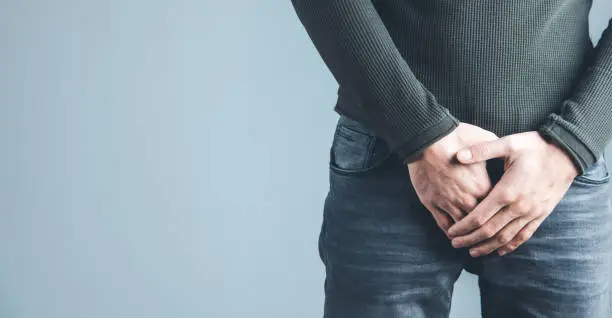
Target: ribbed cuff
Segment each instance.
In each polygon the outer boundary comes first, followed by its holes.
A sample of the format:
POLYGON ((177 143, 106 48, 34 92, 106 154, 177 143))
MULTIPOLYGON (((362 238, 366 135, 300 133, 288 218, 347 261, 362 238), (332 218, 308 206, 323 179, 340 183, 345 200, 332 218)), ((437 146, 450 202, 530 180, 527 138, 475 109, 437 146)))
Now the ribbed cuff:
POLYGON ((579 175, 582 175, 590 166, 596 162, 597 158, 589 149, 577 136, 556 121, 561 119, 562 117, 556 114, 551 114, 548 121, 538 128, 538 132, 546 139, 551 139, 567 153, 576 166, 579 171, 579 175))
POLYGON ((425 149, 439 140, 451 133, 459 125, 459 120, 447 112, 447 115, 443 117, 433 125, 428 127, 413 138, 402 144, 394 150, 405 165, 406 164, 417 159, 421 156, 425 149))

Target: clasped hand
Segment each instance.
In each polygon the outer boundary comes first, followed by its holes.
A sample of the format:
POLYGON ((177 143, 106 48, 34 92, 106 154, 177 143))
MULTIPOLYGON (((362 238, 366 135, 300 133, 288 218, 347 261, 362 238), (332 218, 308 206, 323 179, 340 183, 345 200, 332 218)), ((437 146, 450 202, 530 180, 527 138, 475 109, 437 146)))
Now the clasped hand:
POLYGON ((453 246, 457 248, 470 247, 470 254, 475 257, 497 251, 500 256, 514 250, 529 239, 566 193, 578 171, 567 154, 556 145, 546 142, 538 132, 532 131, 507 136, 500 138, 491 133, 476 126, 461 123, 455 131, 427 148, 420 159, 408 164, 409 174, 417 195, 423 204, 432 214, 438 225, 451 240, 453 246), (504 158, 504 173, 496 185, 491 184, 486 168, 486 159, 504 158))

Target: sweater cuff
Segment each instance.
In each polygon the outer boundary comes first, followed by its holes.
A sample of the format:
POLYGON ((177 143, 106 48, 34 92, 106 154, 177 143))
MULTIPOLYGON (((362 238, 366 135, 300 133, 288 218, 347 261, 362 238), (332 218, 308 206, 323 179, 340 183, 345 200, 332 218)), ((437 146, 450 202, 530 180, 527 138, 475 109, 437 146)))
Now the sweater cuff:
POLYGON ((395 149, 396 154, 397 154, 405 165, 420 158, 425 149, 444 137, 448 135, 455 130, 459 123, 459 120, 446 111, 446 116, 441 117, 439 121, 428 127, 417 135, 395 149))
POLYGON ((560 116, 552 113, 547 122, 542 125, 538 128, 538 132, 548 141, 552 141, 565 151, 576 166, 579 172, 581 176, 591 165, 595 163, 597 158, 581 140, 574 134, 559 123, 560 116))

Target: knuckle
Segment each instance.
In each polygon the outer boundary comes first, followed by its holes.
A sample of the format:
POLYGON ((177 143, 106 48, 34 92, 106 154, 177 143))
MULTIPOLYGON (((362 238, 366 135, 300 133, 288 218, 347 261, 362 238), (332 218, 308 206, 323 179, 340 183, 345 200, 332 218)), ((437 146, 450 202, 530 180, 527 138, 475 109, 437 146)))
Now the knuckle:
POLYGON ((505 138, 503 144, 505 148, 505 150, 512 152, 517 150, 517 144, 514 140, 513 138, 505 138))
POLYGON ((504 247, 509 251, 513 251, 519 246, 515 243, 509 243, 504 247))
POLYGON ((489 191, 490 189, 485 186, 481 185, 476 185, 475 188, 475 196, 479 199, 483 199, 489 191))
POLYGON ((498 243, 502 244, 506 244, 506 243, 510 242, 511 238, 509 234, 505 232, 500 232, 502 233, 498 234, 497 239, 498 243))
POLYGON ((483 180, 485 181, 476 184, 476 191, 477 191, 479 196, 483 196, 488 193, 491 189, 491 184, 490 180, 483 180))
POLYGON ((522 215, 518 208, 512 207, 507 209, 509 218, 513 219, 520 218, 522 215))
POLYGON ((482 157, 483 157, 490 153, 491 149, 491 146, 489 144, 485 144, 478 148, 478 155, 482 157))
POLYGON ((490 227, 483 227, 482 230, 483 235, 487 237, 487 238, 491 238, 497 233, 490 227))
POLYGON ((511 187, 504 189, 504 190, 501 194, 501 200, 505 203, 510 203, 515 201, 518 197, 518 191, 514 188, 510 188, 511 187))
POLYGON ((483 218, 481 217, 476 217, 478 218, 474 218, 470 223, 471 226, 474 227, 481 227, 485 222, 483 218))
POLYGON ((531 230, 526 230, 522 231, 517 235, 520 242, 524 242, 531 238, 532 234, 533 234, 531 230))
POLYGON ((466 196, 466 197, 461 198, 458 203, 458 204, 463 210, 470 211, 476 206, 476 199, 471 197, 466 196))
POLYGON ((526 200, 519 200, 521 201, 517 201, 513 210, 514 211, 519 214, 526 214, 531 208, 531 204, 526 200))

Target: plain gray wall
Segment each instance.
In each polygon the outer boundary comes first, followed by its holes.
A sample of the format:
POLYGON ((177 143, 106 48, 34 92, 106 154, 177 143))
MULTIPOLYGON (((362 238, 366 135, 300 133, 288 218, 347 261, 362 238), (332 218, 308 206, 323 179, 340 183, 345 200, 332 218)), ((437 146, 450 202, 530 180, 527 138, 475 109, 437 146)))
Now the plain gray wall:
MULTIPOLYGON (((313 48, 288 1, 84 1, 0 0, 0 283, 0 317, 10 318, 259 317, 321 317, 323 269, 315 250, 327 182, 328 149, 337 115, 332 111, 337 85, 313 48)), ((474 276, 464 275, 457 284, 452 317, 477 317, 479 303, 474 276)), ((597 39, 606 24, 612 5, 595 4, 592 36, 597 39)))

